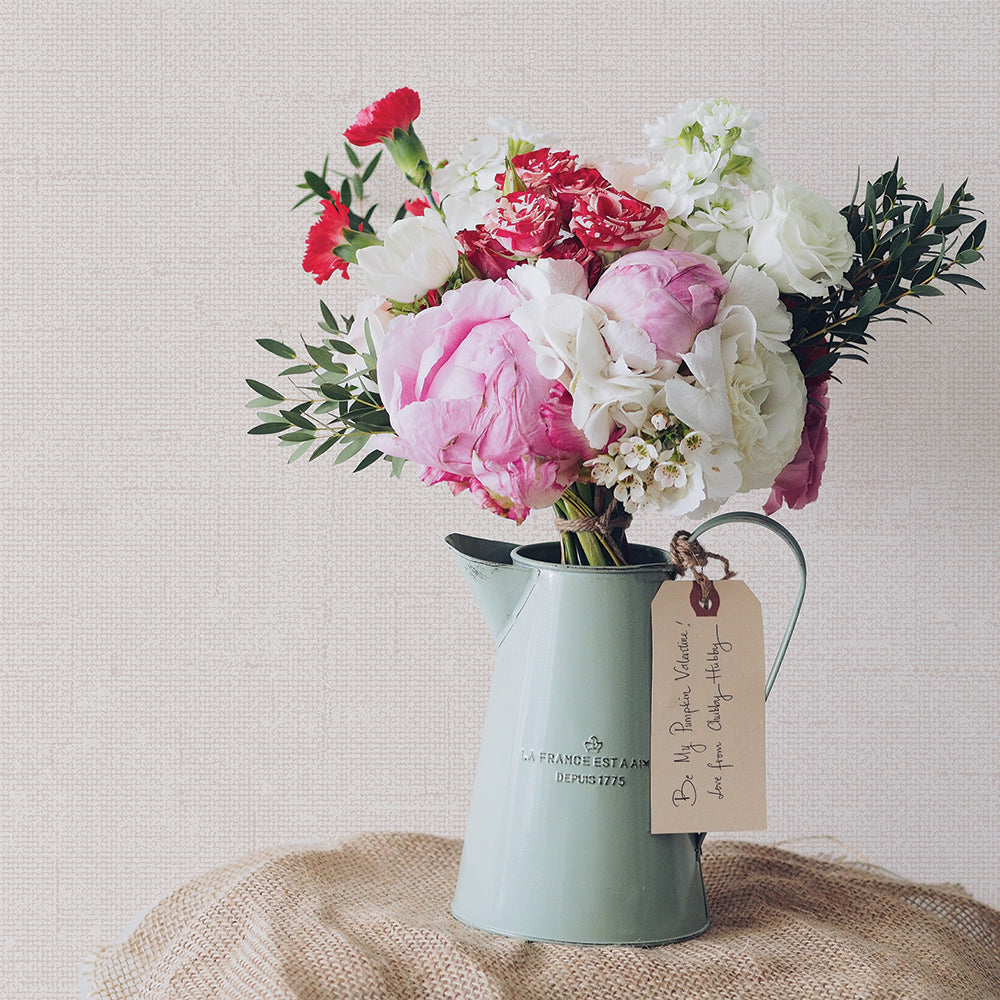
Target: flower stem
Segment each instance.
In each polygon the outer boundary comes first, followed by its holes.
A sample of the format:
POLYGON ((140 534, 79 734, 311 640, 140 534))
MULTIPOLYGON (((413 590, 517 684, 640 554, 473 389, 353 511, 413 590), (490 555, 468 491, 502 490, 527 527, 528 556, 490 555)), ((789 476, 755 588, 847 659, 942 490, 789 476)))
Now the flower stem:
MULTIPOLYGON (((627 564, 625 559, 618 554, 628 551, 624 531, 620 528, 615 528, 610 538, 599 531, 562 531, 562 562, 568 565, 606 566, 627 564)), ((603 488, 580 482, 576 482, 566 489, 558 501, 553 505, 558 517, 569 520, 575 520, 594 517, 604 512, 608 504, 618 504, 603 488)))

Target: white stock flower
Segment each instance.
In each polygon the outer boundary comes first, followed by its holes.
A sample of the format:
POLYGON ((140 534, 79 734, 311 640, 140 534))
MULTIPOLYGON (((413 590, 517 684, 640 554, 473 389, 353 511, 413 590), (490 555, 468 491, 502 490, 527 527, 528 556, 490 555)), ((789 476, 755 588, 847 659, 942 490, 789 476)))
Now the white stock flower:
POLYGON ((718 188, 718 181, 715 175, 717 156, 706 151, 689 153, 678 147, 670 150, 645 173, 633 179, 635 183, 644 193, 644 200, 665 210, 670 219, 683 219, 690 215, 697 204, 707 204, 718 188))
POLYGON ((357 252, 357 264, 372 292, 386 299, 407 303, 442 285, 457 269, 459 257, 459 246, 438 214, 430 211, 423 215, 407 217, 394 222, 386 232, 384 244, 361 248, 357 252))
POLYGON ((527 143, 536 148, 558 145, 561 141, 557 136, 539 131, 529 124, 513 119, 495 119, 490 119, 489 128, 501 134, 476 137, 463 144, 458 154, 433 172, 433 186, 442 199, 441 206, 449 229, 454 233, 474 229, 481 224, 501 193, 496 183, 496 176, 505 172, 508 138, 527 143))
POLYGON ((855 246, 848 232, 846 219, 820 196, 796 184, 780 182, 769 191, 755 191, 748 200, 747 209, 751 224, 746 262, 763 268, 783 293, 795 293, 812 297, 824 295, 830 287, 845 286, 844 276, 854 258, 855 246))

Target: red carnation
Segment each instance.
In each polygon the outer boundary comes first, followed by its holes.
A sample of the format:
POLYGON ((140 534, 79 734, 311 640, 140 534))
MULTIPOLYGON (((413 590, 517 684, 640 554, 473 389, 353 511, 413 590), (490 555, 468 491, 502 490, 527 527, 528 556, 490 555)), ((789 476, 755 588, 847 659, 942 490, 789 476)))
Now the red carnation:
POLYGON ((423 216, 430 207, 429 203, 426 198, 420 197, 412 200, 404 200, 404 206, 408 215, 413 216, 423 216))
POLYGON ((362 110, 358 115, 354 124, 343 133, 348 142, 356 146, 370 146, 392 137, 396 129, 407 131, 420 112, 420 99, 418 94, 410 88, 403 87, 392 92, 362 110))
POLYGON ((311 228, 307 237, 307 247, 303 262, 303 269, 314 274, 316 283, 322 283, 327 280, 338 270, 346 279, 348 262, 332 253, 335 248, 345 244, 344 231, 349 228, 349 216, 347 207, 343 205, 337 193, 331 192, 331 199, 322 201, 323 213, 311 228))

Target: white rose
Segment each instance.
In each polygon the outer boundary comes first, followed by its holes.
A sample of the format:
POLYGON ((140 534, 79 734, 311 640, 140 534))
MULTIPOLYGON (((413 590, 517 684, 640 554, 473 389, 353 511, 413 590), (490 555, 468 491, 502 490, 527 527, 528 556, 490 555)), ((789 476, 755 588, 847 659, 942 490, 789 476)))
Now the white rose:
POLYGON ((779 473, 793 458, 800 444, 806 405, 805 383, 796 359, 791 352, 774 353, 758 343, 749 354, 738 359, 729 371, 729 398, 737 450, 740 454, 741 492, 771 487, 779 473))
POLYGON ((844 274, 853 260, 855 246, 848 232, 846 220, 825 200, 809 190, 788 182, 779 182, 769 191, 753 192, 747 206, 751 226, 748 242, 748 259, 743 262, 762 266, 783 293, 796 293, 808 296, 822 296, 831 286, 838 287, 844 285, 844 274))
POLYGON ((357 264, 372 292, 387 299, 406 304, 442 285, 458 268, 459 246, 438 214, 429 210, 424 215, 404 218, 393 223, 387 231, 384 244, 362 248, 357 251, 357 264))

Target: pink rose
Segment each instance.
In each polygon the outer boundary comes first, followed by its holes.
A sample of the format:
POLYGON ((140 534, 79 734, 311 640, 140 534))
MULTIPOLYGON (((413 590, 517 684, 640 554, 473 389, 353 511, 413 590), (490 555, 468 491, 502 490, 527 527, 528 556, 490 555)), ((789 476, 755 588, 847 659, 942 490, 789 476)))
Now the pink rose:
POLYGON ((639 247, 661 232, 667 221, 667 213, 661 208, 650 205, 614 188, 608 186, 604 188, 594 188, 577 198, 573 205, 569 228, 588 248, 597 251, 621 251, 639 247))
POLYGON ((507 282, 471 281, 445 294, 440 305, 394 319, 383 342, 378 365, 379 389, 396 436, 380 439, 382 451, 420 463, 424 482, 447 482, 454 493, 469 488, 486 508, 521 522, 531 508, 550 506, 578 476, 584 455, 559 422, 559 434, 548 433, 558 401, 550 398, 555 383, 539 374, 533 351, 524 332, 510 320, 510 312, 523 302, 507 282))
POLYGON ((679 363, 680 355, 689 351, 697 334, 713 325, 720 301, 728 290, 728 282, 714 262, 682 251, 646 250, 622 256, 606 270, 587 299, 602 309, 614 320, 631 322, 646 332, 656 346, 658 356, 679 363))
POLYGON ((558 239, 561 222, 558 202, 543 191, 527 190, 502 196, 485 216, 485 230, 502 246, 507 250, 525 257, 536 257, 558 239))
POLYGON ((801 442, 797 452, 791 462, 782 469, 763 508, 765 514, 769 515, 780 508, 783 501, 790 509, 800 509, 817 498, 828 450, 827 409, 828 381, 825 376, 820 379, 811 379, 806 382, 808 400, 801 442))

